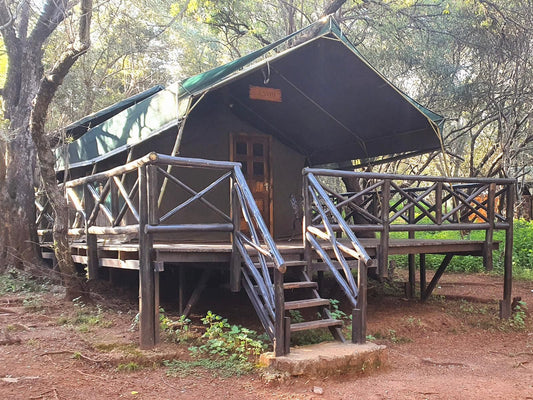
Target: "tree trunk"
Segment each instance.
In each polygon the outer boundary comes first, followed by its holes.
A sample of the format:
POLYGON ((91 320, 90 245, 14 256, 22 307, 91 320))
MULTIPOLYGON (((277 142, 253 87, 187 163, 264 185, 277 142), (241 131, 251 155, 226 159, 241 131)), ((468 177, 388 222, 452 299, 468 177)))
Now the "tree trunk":
POLYGON ((40 252, 36 233, 35 218, 34 176, 35 170, 35 152, 28 128, 28 118, 20 120, 14 119, 11 124, 12 129, 17 132, 16 138, 4 144, 5 154, 5 163, 2 167, 3 175, 0 194, 0 225, 2 229, 0 236, 0 272, 10 266, 20 268, 30 265, 34 266, 41 264, 40 252))

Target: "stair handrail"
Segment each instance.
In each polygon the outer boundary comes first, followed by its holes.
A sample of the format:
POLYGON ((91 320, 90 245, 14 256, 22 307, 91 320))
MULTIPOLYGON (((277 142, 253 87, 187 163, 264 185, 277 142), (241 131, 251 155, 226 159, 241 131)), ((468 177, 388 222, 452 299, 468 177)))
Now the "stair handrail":
POLYGON ((283 275, 286 271, 286 264, 263 218, 242 172, 240 164, 234 166, 233 171, 234 182, 233 189, 238 201, 239 209, 232 209, 233 213, 242 213, 250 234, 249 238, 242 233, 239 226, 234 223, 233 240, 245 266, 242 271, 243 285, 267 333, 274 342, 274 351, 277 357, 287 353, 288 345, 285 341, 285 327, 286 329, 283 284, 283 275), (256 252, 261 273, 259 273, 252 259, 246 246, 256 252), (272 260, 274 267, 274 282, 271 280, 266 258, 272 260), (253 289, 253 279, 261 296, 253 289), (261 237, 266 247, 261 244, 261 237))
POLYGON ((315 250, 318 255, 327 266, 352 305, 352 342, 362 344, 366 342, 366 293, 367 285, 366 281, 367 267, 372 264, 372 260, 327 193, 315 176, 312 169, 306 167, 303 171, 304 208, 304 237, 305 257, 309 267, 311 263, 311 248, 315 250), (338 241, 333 227, 329 220, 328 215, 336 221, 337 225, 349 240, 351 247, 338 241), (340 273, 327 251, 316 238, 328 241, 331 246, 336 259, 344 274, 340 273), (358 282, 356 283, 350 267, 344 255, 345 254, 358 260, 358 282), (322 220, 323 226, 314 226, 312 219, 312 204, 316 205, 316 211, 322 220))
MULTIPOLYGON (((357 257, 353 257, 363 262, 367 266, 372 265, 372 260, 354 233, 342 216, 335 205, 331 200, 329 196, 318 181, 313 173, 313 169, 309 168, 305 168, 303 172, 306 179, 316 191, 319 195, 321 199, 315 198, 316 201, 322 200, 328 211, 336 220, 340 228, 350 241, 356 253, 357 257)), ((330 230, 331 226, 328 227, 328 223, 327 218, 323 219, 326 230, 330 230)), ((349 253, 345 247, 341 245, 340 249, 353 256, 353 253, 349 253)), ((331 229, 328 236, 334 239, 333 230, 331 229)), ((313 192, 311 196, 316 196, 313 192)), ((314 231, 316 235, 316 230, 314 230, 314 231)))

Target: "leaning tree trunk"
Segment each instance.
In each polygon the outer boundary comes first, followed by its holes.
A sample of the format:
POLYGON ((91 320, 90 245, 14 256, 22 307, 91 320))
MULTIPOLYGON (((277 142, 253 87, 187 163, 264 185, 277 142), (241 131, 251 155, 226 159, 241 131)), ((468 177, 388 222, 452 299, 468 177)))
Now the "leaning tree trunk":
POLYGON ((90 46, 90 28, 92 4, 92 0, 81 0, 81 13, 79 27, 79 40, 66 49, 51 70, 44 74, 40 82, 38 91, 36 95, 30 117, 30 130, 37 152, 43 185, 51 206, 54 212, 54 225, 53 230, 54 250, 59 269, 66 285, 66 298, 71 300, 78 297, 87 298, 89 295, 84 281, 78 275, 72 258, 68 236, 68 208, 63 189, 58 186, 55 169, 55 156, 51 147, 50 140, 46 134, 45 125, 49 107, 57 90, 75 62, 90 46))
POLYGON ((35 159, 35 152, 28 127, 28 118, 20 120, 14 118, 11 122, 11 126, 17 133, 16 137, 12 140, 4 142, 5 157, 0 180, 0 224, 2 228, 0 235, 0 271, 10 266, 19 268, 30 266, 40 265, 41 262, 35 223, 34 180, 36 166, 35 159))

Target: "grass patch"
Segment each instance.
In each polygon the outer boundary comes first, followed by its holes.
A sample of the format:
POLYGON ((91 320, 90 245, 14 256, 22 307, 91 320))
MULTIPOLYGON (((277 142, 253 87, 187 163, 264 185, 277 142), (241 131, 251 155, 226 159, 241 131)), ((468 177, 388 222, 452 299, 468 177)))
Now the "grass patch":
POLYGON ((107 320, 101 306, 97 305, 96 307, 89 307, 82 302, 78 301, 75 298, 74 303, 76 311, 73 317, 62 315, 58 318, 57 323, 59 325, 68 325, 76 327, 78 331, 83 333, 88 332, 94 327, 108 328, 113 326, 113 321, 107 320))
POLYGON ((220 359, 200 358, 202 359, 188 360, 178 360, 164 361, 163 364, 167 368, 166 375, 173 377, 184 377, 197 374, 200 370, 208 370, 213 376, 220 377, 241 376, 253 372, 255 368, 254 364, 235 359, 220 359))
POLYGON ((117 366, 116 370, 120 372, 133 372, 138 371, 143 368, 138 364, 135 362, 131 361, 131 362, 120 364, 117 366))
MULTIPOLYGON (((514 221, 513 262, 513 275, 515 279, 529 280, 533 280, 533 249, 531 245, 533 242, 533 221, 527 221, 520 219, 514 221)), ((447 271, 474 273, 484 272, 483 262, 481 257, 468 256, 456 256, 451 261, 447 271)), ((482 242, 485 238, 485 231, 473 231, 462 237, 460 232, 456 231, 443 231, 439 232, 417 232, 416 237, 420 239, 478 240, 482 242)), ((494 252, 494 273, 499 274, 503 274, 505 231, 498 230, 494 232, 494 241, 500 241, 500 248, 494 252)), ((436 255, 426 255, 426 264, 428 269, 437 269, 442 259, 442 256, 436 255)), ((399 266, 407 266, 407 256, 391 256, 391 259, 395 259, 399 266)), ((397 238, 406 238, 405 233, 397 232, 393 232, 390 237, 397 238)))

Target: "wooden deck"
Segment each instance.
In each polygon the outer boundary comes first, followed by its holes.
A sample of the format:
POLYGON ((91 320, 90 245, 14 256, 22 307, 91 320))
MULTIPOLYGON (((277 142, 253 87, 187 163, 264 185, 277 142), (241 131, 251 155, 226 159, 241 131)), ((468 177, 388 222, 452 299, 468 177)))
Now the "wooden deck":
MULTIPOLYGON (((154 243, 154 261, 158 266, 157 270, 162 271, 165 263, 205 263, 205 267, 209 267, 209 263, 227 263, 231 262, 232 244, 228 243, 154 243)), ((464 256, 469 255, 482 257, 485 241, 462 240, 390 239, 389 243, 389 255, 426 254, 445 254, 464 256)), ((98 244, 99 263, 101 267, 139 270, 139 265, 138 255, 139 249, 139 243, 107 244, 103 242, 98 244)), ((304 253, 304 244, 298 241, 276 241, 277 247, 286 261, 302 260, 304 253)), ((72 248, 74 261, 81 264, 87 265, 87 245, 83 243, 73 243, 72 248)), ((371 257, 377 257, 380 244, 380 239, 362 238, 360 242, 371 257)), ((52 251, 43 253, 45 258, 53 258, 52 251)), ((331 247, 328 242, 323 242, 324 248, 332 252, 331 247)), ((500 242, 492 242, 492 250, 497 250, 500 242)))

